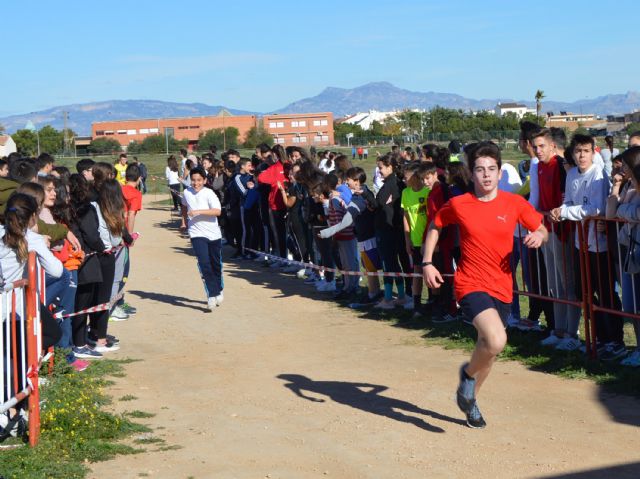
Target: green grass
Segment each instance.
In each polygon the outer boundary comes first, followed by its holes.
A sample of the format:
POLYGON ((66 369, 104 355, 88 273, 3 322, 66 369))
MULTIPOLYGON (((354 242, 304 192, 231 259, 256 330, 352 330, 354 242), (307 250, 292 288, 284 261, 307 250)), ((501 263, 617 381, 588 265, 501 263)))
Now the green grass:
POLYGON ((87 464, 110 459, 117 455, 142 453, 144 449, 123 444, 121 440, 136 434, 149 433, 148 427, 131 421, 128 417, 111 413, 104 408, 111 403, 103 391, 110 382, 106 377, 122 373, 124 364, 133 360, 104 360, 92 363, 86 371, 78 374, 69 367, 61 354, 57 353, 54 373, 49 379, 49 384, 41 388, 41 440, 35 448, 25 446, 0 452, 0 474, 7 479, 29 479, 52 478, 69 479, 84 478, 88 472, 87 464))
MULTIPOLYGON (((533 370, 557 375, 569 379, 587 379, 603 387, 604 391, 640 397, 640 368, 630 368, 622 366, 615 362, 607 363, 588 359, 580 352, 563 352, 540 346, 539 341, 545 336, 538 332, 521 332, 517 330, 508 330, 508 344, 499 359, 503 361, 517 361, 533 370)), ((424 344, 441 346, 446 349, 461 350, 470 353, 474 348, 477 335, 473 327, 462 322, 435 324, 431 322, 429 317, 413 318, 412 313, 403 311, 379 312, 371 310, 359 313, 361 318, 387 321, 393 326, 420 331, 424 344)), ((631 325, 628 321, 625 325, 625 338, 629 339, 631 344, 636 343, 631 337, 633 333, 631 325)), ((521 298, 522 314, 525 318, 528 311, 528 302, 521 298)))
POLYGON ((138 399, 136 396, 128 394, 123 396, 118 400, 122 401, 132 401, 138 399))

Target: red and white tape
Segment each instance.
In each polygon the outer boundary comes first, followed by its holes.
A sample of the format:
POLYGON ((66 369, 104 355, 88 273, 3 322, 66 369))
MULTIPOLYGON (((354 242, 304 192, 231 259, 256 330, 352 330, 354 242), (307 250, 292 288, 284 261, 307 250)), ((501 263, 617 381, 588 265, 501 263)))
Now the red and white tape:
POLYGON ((98 305, 79 311, 73 313, 67 314, 58 313, 54 314, 54 318, 64 318, 76 316, 82 314, 87 314, 106 310, 110 310, 113 305, 124 295, 124 290, 121 290, 111 301, 98 305))
MULTIPOLYGON (((357 271, 347 271, 321 266, 312 263, 308 263, 292 260, 244 247, 244 250, 278 261, 291 265, 298 265, 302 267, 318 270, 327 271, 344 275, 355 276, 393 277, 400 277, 423 278, 423 275, 418 273, 377 272, 357 271)), ((453 274, 440 274, 444 277, 453 277, 453 274)))

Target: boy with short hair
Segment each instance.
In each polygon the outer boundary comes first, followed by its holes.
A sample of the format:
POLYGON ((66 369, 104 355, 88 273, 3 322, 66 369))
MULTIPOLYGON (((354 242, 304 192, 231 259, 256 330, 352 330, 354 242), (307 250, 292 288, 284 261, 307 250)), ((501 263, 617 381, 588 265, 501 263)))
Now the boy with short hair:
MULTIPOLYGON (((403 210, 403 222, 405 237, 405 246, 413 267, 413 273, 421 273, 422 251, 422 245, 427 223, 427 205, 430 189, 425 185, 424 181, 428 168, 421 164, 414 163, 408 166, 405 172, 405 182, 408 186, 401 193, 401 206, 403 210)), ((422 283, 422 278, 413 278, 411 291, 413 295, 413 309, 418 311, 421 305, 422 283)))
POLYGON ((438 288, 445 282, 432 261, 442 228, 454 224, 459 225, 461 238, 461 258, 454 277, 456 296, 464 312, 478 332, 476 346, 469 362, 462 366, 460 372, 460 382, 457 392, 457 405, 467 416, 467 425, 472 428, 484 428, 486 424, 476 402, 476 398, 496 359, 506 344, 506 321, 509 314, 512 291, 512 273, 509 267, 513 243, 513 230, 519 222, 532 231, 524 239, 524 243, 530 248, 538 248, 545 242, 548 236, 540 214, 525 200, 517 195, 498 190, 498 181, 500 176, 501 158, 499 147, 491 142, 480 142, 469 156, 469 167, 472 173, 474 191, 453 198, 437 212, 428 229, 422 266, 424 279, 431 288, 438 288))
POLYGON ((139 166, 135 164, 131 164, 126 169, 125 175, 126 183, 122 187, 125 211, 125 218, 127 229, 131 234, 135 231, 134 226, 137 213, 142 209, 142 194, 138 188, 141 179, 139 166))
MULTIPOLYGON (((567 172, 564 201, 561 205, 550 212, 551 220, 557 223, 564 220, 579 221, 604 214, 610 187, 609 179, 602 167, 594 162, 595 140, 589 135, 575 134, 570 147, 577 165, 567 172)), ((596 221, 590 221, 587 237, 591 282, 595 289, 599 306, 614 309, 621 309, 621 303, 616 293, 611 290, 615 278, 610 277, 608 263, 608 247, 606 235, 602 232, 597 231, 596 221)), ((614 360, 626 354, 623 338, 623 319, 619 316, 596 312, 596 335, 599 342, 607 347, 600 357, 604 360, 614 360)), ((558 350, 570 351, 580 348, 581 344, 578 335, 580 316, 569 318, 568 322, 563 318, 556 317, 556 327, 552 338, 559 338, 555 345, 558 350)), ((577 229, 575 235, 575 254, 579 255, 580 244, 577 229)), ((582 296, 582 286, 576 281, 575 294, 579 300, 582 296)), ((576 262, 573 273, 576 278, 580 277, 580 264, 576 262)))
POLYGON ((126 153, 121 153, 117 161, 114 166, 116 173, 116 178, 120 184, 124 186, 126 183, 127 157, 126 153))
POLYGON ((38 170, 37 176, 41 177, 45 177, 51 174, 54 168, 55 160, 53 156, 47 153, 41 153, 38 157, 36 161, 36 165, 38 170))

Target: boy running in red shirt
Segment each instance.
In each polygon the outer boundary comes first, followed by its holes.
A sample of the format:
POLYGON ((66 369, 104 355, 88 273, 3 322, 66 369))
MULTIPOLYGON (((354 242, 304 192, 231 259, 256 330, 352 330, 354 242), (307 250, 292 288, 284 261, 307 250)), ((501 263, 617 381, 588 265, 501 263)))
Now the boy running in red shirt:
POLYGON ((471 154, 469 163, 474 185, 474 192, 454 197, 439 210, 430 225, 426 239, 422 266, 425 282, 432 288, 439 288, 444 281, 440 273, 432 264, 433 255, 442 228, 452 224, 460 225, 461 259, 454 277, 454 285, 457 299, 465 315, 470 318, 478 333, 478 340, 470 361, 462 366, 460 372, 460 382, 457 392, 457 404, 467 417, 467 425, 472 428, 483 428, 486 424, 477 406, 476 397, 496 358, 504 348, 507 339, 505 329, 512 298, 512 275, 510 264, 513 242, 512 237, 516 224, 521 223, 531 232, 522 240, 529 248, 538 248, 548 239, 548 233, 542 222, 542 217, 523 197, 498 190, 501 166, 500 149, 493 142, 481 142, 471 154))

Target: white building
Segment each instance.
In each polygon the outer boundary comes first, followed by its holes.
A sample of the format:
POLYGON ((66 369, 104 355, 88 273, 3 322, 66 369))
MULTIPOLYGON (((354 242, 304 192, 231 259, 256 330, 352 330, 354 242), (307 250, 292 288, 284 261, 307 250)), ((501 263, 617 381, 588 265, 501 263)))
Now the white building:
POLYGON ((517 103, 498 103, 495 108, 494 111, 497 116, 503 116, 508 113, 514 113, 521 119, 527 113, 531 113, 535 114, 537 110, 527 107, 526 105, 517 103))
POLYGON ((0 135, 0 158, 8 155, 17 151, 17 148, 15 143, 11 136, 7 135, 0 135))
POLYGON ((344 123, 352 124, 361 126, 365 130, 370 130, 373 121, 377 121, 382 124, 387 118, 392 117, 397 115, 398 111, 382 112, 374 110, 370 110, 369 112, 363 113, 357 113, 353 115, 347 117, 343 122, 344 123))

